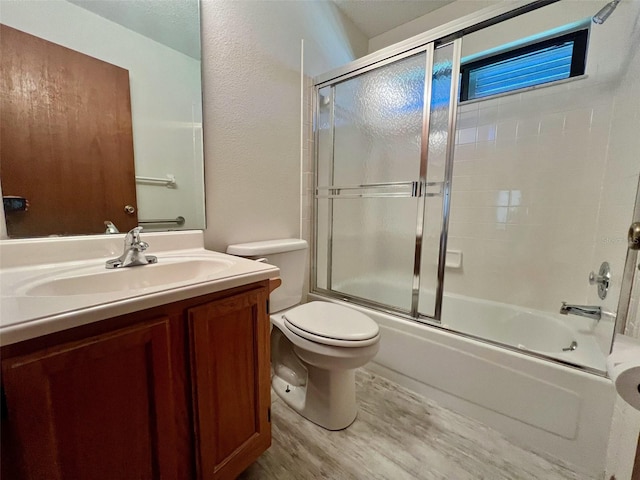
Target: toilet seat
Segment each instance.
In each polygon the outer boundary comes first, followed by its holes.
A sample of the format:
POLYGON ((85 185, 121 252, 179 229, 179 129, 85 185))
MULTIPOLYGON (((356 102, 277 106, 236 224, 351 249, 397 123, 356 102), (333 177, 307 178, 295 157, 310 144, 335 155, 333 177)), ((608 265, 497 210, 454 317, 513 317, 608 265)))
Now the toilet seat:
POLYGON ((364 347, 378 342, 380 334, 378 324, 364 314, 353 309, 327 302, 316 301, 304 304, 287 311, 283 316, 285 326, 295 334, 310 341, 326 345, 346 347, 364 347))

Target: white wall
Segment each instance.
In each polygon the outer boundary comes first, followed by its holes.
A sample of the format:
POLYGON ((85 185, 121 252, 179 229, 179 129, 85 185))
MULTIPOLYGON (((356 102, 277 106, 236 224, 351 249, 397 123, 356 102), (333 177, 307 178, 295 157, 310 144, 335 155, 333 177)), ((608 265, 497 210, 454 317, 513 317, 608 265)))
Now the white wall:
MULTIPOLYGON (((204 119, 204 140, 206 164, 207 226, 205 241, 207 248, 224 251, 231 243, 300 236, 302 217, 308 231, 308 207, 301 217, 301 155, 308 150, 309 122, 301 120, 301 38, 305 41, 305 75, 314 76, 366 54, 367 39, 328 2, 204 0, 202 4, 204 119), (305 130, 301 135, 301 123, 305 130)), ((311 168, 307 160, 304 167, 305 193, 309 186, 311 168)), ((308 109, 309 101, 306 96, 304 106, 308 109)), ((307 194, 306 207, 310 206, 307 194)))
POLYGON ((202 150, 200 145, 201 127, 200 65, 198 61, 68 2, 60 0, 1 1, 0 22, 17 29, 129 70, 136 175, 159 177, 174 173, 178 185, 176 189, 154 186, 137 185, 138 218, 174 218, 181 214, 186 220, 185 228, 203 228, 204 191, 202 185, 202 150))

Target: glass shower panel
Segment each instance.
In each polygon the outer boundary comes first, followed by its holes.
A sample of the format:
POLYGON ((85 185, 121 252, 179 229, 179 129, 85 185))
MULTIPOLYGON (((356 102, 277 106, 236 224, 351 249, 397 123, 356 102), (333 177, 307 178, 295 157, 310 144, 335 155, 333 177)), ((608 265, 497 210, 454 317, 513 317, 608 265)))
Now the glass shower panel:
POLYGON ((332 106, 333 130, 332 145, 320 139, 319 148, 326 152, 318 151, 318 176, 317 197, 318 245, 326 244, 327 273, 317 271, 317 285, 330 290, 403 311, 411 310, 418 201, 416 184, 419 180, 426 56, 425 51, 342 81, 333 87, 332 106))
POLYGON ((410 311, 412 295, 412 278, 415 240, 415 227, 417 203, 417 198, 361 198, 338 200, 334 201, 333 222, 332 284, 333 291, 342 293, 405 311, 410 311))
POLYGON ((335 121, 333 175, 333 184, 339 186, 411 181, 418 179, 421 141, 426 54, 424 52, 351 78, 335 86, 335 121))
POLYGON ((452 107, 452 80, 454 44, 450 43, 434 50, 434 60, 432 72, 432 93, 429 125, 426 179, 427 185, 425 197, 420 274, 420 288, 418 310, 419 315, 439 319, 438 289, 443 279, 443 269, 440 265, 441 259, 441 242, 447 241, 442 232, 446 231, 444 220, 449 206, 445 202, 445 195, 448 191, 448 173, 447 160, 449 156, 450 138, 449 132, 450 114, 452 107))

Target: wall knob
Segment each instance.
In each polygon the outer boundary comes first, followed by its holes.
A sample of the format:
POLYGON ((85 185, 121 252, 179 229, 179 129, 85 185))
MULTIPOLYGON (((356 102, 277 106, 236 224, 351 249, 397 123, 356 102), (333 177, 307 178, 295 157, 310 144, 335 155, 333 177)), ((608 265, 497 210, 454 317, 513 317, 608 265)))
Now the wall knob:
POLYGON ((600 267, 599 271, 597 275, 592 271, 589 275, 589 283, 592 285, 597 285, 599 299, 605 299, 607 294, 611 278, 610 267, 608 262, 603 262, 600 267))
POLYGON ((629 249, 634 250, 640 250, 640 222, 635 222, 629 227, 628 238, 628 245, 629 249))

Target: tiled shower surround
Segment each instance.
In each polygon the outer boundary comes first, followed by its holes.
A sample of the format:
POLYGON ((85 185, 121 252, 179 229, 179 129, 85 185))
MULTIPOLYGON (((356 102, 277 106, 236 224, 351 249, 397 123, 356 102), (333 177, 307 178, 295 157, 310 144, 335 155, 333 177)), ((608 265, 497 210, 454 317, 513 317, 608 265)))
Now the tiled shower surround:
POLYGON ((606 166, 608 139, 612 117, 613 95, 604 90, 597 96, 588 93, 599 86, 589 87, 590 79, 582 79, 517 94, 464 104, 459 107, 452 185, 452 203, 449 230, 449 249, 463 250, 463 269, 447 271, 446 288, 450 292, 548 311, 557 311, 562 300, 580 304, 587 301, 589 270, 597 269, 593 257, 597 233, 601 184, 606 166))
MULTIPOLYGON (((639 84, 640 58, 628 41, 637 42, 639 33, 631 28, 632 23, 620 15, 609 24, 591 27, 586 76, 534 89, 463 104, 458 109, 452 188, 452 199, 448 248, 463 250, 463 269, 447 271, 445 289, 450 292, 548 311, 557 312, 562 301, 581 304, 599 304, 609 311, 616 311, 626 248, 626 234, 631 218, 640 167, 640 115, 639 84), (588 284, 589 271, 597 271, 602 261, 610 262, 614 281, 607 300, 598 299, 595 287, 588 284)), ((625 6, 627 19, 638 16, 638 5, 625 6)), ((614 324, 602 322, 603 337, 609 336, 614 324)))

